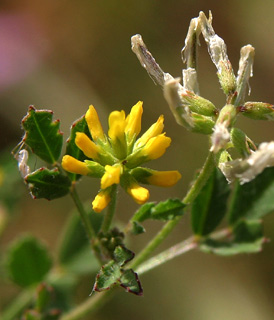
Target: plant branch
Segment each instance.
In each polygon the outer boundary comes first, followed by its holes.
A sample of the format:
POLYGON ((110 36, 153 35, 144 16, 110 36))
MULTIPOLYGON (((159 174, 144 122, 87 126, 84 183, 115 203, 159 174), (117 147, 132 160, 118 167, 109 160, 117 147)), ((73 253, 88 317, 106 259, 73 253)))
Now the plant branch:
POLYGON ((198 243, 193 236, 184 241, 166 250, 146 261, 137 268, 136 271, 138 275, 143 274, 148 271, 155 268, 156 267, 171 260, 176 257, 189 251, 196 248, 198 245, 198 243))
MULTIPOLYGON (((192 236, 187 239, 175 245, 146 261, 139 266, 136 271, 139 275, 151 270, 158 266, 167 262, 175 258, 180 255, 197 248, 199 244, 203 238, 199 239, 194 236, 192 236)), ((226 228, 215 232, 210 235, 210 238, 217 240, 229 236, 231 232, 230 228, 226 228)))

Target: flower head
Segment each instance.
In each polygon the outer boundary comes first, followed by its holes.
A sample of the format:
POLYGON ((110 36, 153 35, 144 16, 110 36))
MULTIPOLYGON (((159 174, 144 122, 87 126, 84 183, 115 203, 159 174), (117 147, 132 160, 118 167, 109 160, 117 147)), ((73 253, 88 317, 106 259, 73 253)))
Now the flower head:
POLYGON ((94 211, 100 212, 107 206, 111 199, 111 192, 113 185, 120 184, 127 193, 139 204, 145 203, 149 198, 149 191, 138 184, 149 184, 166 187, 173 186, 182 177, 178 171, 165 171, 161 172, 146 168, 138 167, 144 163, 162 156, 171 142, 171 139, 162 132, 164 127, 164 118, 162 114, 155 123, 138 139, 137 138, 141 130, 141 119, 143 111, 142 102, 139 102, 132 107, 130 114, 126 116, 124 111, 114 111, 110 113, 108 121, 109 125, 108 136, 104 134, 98 115, 94 107, 90 105, 85 117, 92 140, 84 132, 76 132, 75 143, 88 159, 84 161, 80 161, 69 155, 65 155, 62 160, 62 166, 68 172, 100 178, 101 180, 101 189, 92 203, 94 211))

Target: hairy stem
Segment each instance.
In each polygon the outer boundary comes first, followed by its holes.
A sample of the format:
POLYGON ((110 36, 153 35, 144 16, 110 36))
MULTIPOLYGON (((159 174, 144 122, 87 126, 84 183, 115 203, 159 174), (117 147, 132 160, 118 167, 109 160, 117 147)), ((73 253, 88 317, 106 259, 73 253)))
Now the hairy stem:
MULTIPOLYGON (((194 236, 192 236, 187 239, 181 242, 162 252, 146 261, 139 266, 136 271, 139 275, 151 270, 158 266, 167 262, 177 257, 178 256, 188 252, 198 247, 199 244, 203 238, 199 239, 194 236)), ((231 230, 230 228, 226 228, 219 231, 215 232, 210 235, 211 238, 216 240, 221 238, 225 238, 231 234, 231 230)))
POLYGON ((192 236, 184 241, 166 250, 146 261, 138 267, 136 271, 139 275, 144 273, 168 261, 197 247, 199 243, 194 239, 196 238, 192 236))

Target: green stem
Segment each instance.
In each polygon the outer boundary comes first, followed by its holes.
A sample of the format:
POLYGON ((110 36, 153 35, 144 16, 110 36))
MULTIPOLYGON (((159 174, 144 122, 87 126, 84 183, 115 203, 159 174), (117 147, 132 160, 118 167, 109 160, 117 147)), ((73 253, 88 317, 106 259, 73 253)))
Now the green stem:
MULTIPOLYGON (((152 251, 156 249, 167 237, 179 222, 182 216, 178 216, 173 220, 166 223, 163 227, 158 233, 140 253, 136 256, 132 262, 129 267, 131 268, 135 268, 140 265, 144 261, 145 261, 152 251)), ((214 153, 210 152, 201 171, 199 175, 185 196, 182 201, 183 202, 188 205, 188 204, 192 203, 210 176, 214 168, 214 153)))
MULTIPOLYGON (((198 247, 199 243, 204 239, 202 238, 198 239, 197 237, 192 236, 187 239, 181 242, 162 252, 148 260, 147 260, 138 267, 136 271, 139 275, 151 270, 158 266, 167 262, 173 259, 178 256, 183 254, 198 247)), ((231 228, 226 228, 213 233, 210 236, 210 238, 217 240, 217 239, 224 238, 231 235, 231 228)))
POLYGON ((103 233, 106 233, 109 229, 111 225, 116 209, 117 197, 117 184, 115 184, 112 186, 112 190, 110 195, 111 199, 110 203, 109 203, 107 211, 102 225, 102 229, 103 233))
POLYGON ((196 238, 192 236, 184 241, 166 250, 146 261, 138 267, 136 271, 139 275, 144 273, 160 265, 169 261, 170 260, 195 248, 198 246, 198 242, 194 239, 196 238))
POLYGON ((86 212, 82 203, 79 198, 78 194, 75 189, 74 185, 71 191, 71 195, 76 207, 77 208, 81 218, 83 224, 88 237, 91 242, 93 241, 93 240, 96 236, 96 234, 86 212))
POLYGON ((77 209, 80 215, 81 220, 85 229, 86 233, 91 245, 93 251, 97 259, 100 264, 104 264, 103 263, 101 256, 101 252, 98 241, 97 240, 96 233, 93 227, 86 211, 81 201, 80 200, 78 195, 74 186, 73 187, 70 193, 77 209))

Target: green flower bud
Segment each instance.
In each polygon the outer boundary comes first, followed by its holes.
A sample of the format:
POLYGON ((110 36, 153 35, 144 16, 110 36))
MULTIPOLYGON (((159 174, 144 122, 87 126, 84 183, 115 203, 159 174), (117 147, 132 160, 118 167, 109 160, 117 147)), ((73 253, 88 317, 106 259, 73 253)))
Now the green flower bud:
POLYGON ((218 111, 213 104, 209 101, 182 87, 179 82, 179 79, 173 79, 166 81, 164 88, 164 95, 175 118, 177 123, 185 127, 190 131, 205 134, 211 134, 215 123, 216 117, 218 111))
POLYGON ((222 88, 225 94, 228 95, 236 91, 236 80, 231 64, 229 60, 225 60, 227 61, 220 60, 218 66, 218 70, 217 75, 222 88))
POLYGON ((194 92, 186 90, 180 90, 179 93, 181 94, 182 102, 185 106, 189 107, 190 110, 200 115, 210 116, 215 117, 218 112, 216 108, 213 103, 206 99, 195 94, 194 92))
POLYGON ((258 102, 246 102, 244 105, 238 108, 241 113, 245 116, 255 120, 274 120, 274 106, 268 103, 258 102))

